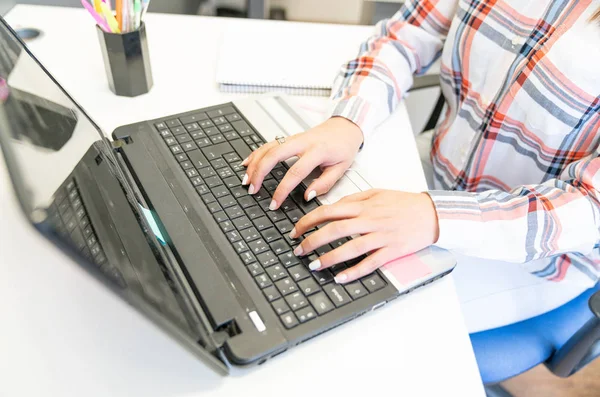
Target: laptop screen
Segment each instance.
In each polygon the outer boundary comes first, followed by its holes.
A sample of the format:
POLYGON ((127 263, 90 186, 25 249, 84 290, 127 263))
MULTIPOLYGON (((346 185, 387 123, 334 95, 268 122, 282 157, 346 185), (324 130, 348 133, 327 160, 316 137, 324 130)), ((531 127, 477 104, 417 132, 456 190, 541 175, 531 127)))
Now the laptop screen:
POLYGON ((0 18, 0 141, 19 200, 26 214, 35 225, 84 265, 127 298, 132 297, 144 307, 151 307, 153 316, 160 313, 163 323, 198 342, 198 331, 193 331, 187 316, 183 314, 181 299, 164 263, 164 249, 143 230, 151 230, 139 226, 140 216, 133 208, 137 206, 132 194, 125 194, 123 188, 123 175, 115 165, 117 161, 111 145, 98 128, 49 75, 16 37, 4 20, 0 18), (112 215, 108 210, 103 213, 98 209, 109 204, 112 209, 128 216, 131 220, 127 227, 141 236, 136 242, 139 254, 144 248, 148 254, 143 260, 130 254, 126 248, 133 238, 103 225, 112 215), (104 175, 93 174, 100 165, 99 158, 105 161, 104 175), (120 200, 110 197, 111 192, 119 192, 120 200))

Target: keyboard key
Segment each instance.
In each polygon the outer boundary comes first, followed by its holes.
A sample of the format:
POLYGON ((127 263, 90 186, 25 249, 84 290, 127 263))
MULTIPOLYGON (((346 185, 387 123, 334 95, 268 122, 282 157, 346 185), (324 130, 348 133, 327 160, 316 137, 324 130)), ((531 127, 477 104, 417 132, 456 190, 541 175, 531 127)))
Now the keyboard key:
POLYGON ((264 216, 264 212, 257 206, 253 206, 246 209, 245 208, 246 213, 251 220, 253 220, 261 217, 264 216))
POLYGON ((297 266, 290 267, 288 270, 292 278, 297 282, 305 279, 310 277, 310 273, 307 269, 307 268, 302 265, 295 265, 297 266))
POLYGON ((207 204, 208 204, 217 200, 216 199, 213 194, 207 194, 203 196, 202 195, 202 199, 206 205, 207 204))
POLYGON ((239 135, 234 131, 227 131, 229 132, 224 132, 223 135, 228 141, 235 140, 239 138, 239 135))
POLYGON ((271 198, 263 200, 262 201, 258 201, 258 204, 265 212, 270 211, 269 206, 270 206, 271 198))
POLYGON ((348 293, 353 299, 357 299, 362 297, 368 294, 367 290, 366 289, 359 280, 350 284, 348 284, 344 285, 344 287, 348 293))
POLYGON ((250 206, 253 206, 255 203, 254 199, 248 195, 247 190, 245 187, 239 186, 231 189, 231 194, 235 197, 241 199, 238 201, 242 207, 242 208, 246 208, 250 206))
POLYGON ((291 221, 291 222, 295 224, 305 215, 298 209, 287 212, 287 215, 291 221))
POLYGON ((245 265, 249 265, 257 261, 256 260, 256 259, 252 253, 248 251, 240 255, 240 257, 244 263, 245 265))
POLYGON ((266 200, 270 200, 271 198, 271 196, 264 187, 261 187, 258 192, 254 194, 255 199, 258 201, 266 200))
POLYGON ((233 225, 231 221, 227 220, 219 224, 221 230, 225 233, 227 233, 233 230, 235 230, 233 225))
POLYGON ((186 129, 184 127, 180 126, 178 126, 170 129, 171 133, 176 136, 177 135, 184 134, 186 133, 186 129))
POLYGON ((298 283, 298 285, 300 289, 304 294, 308 296, 320 291, 321 291, 321 288, 316 282, 313 278, 309 278, 303 280, 298 283))
POLYGON ((276 264, 266 269, 266 272, 269 276, 274 282, 282 279, 288 276, 288 275, 283 266, 279 264, 276 264))
POLYGON ((193 167, 193 164, 188 160, 184 161, 183 160, 180 164, 181 168, 185 170, 189 169, 193 167))
POLYGON ((224 159, 229 163, 238 163, 242 161, 238 154, 234 153, 231 153, 224 155, 224 159))
POLYGON ((206 185, 204 184, 200 184, 196 189, 196 190, 200 195, 204 195, 205 194, 210 193, 210 191, 206 185))
POLYGON ((366 277, 361 280, 366 287, 370 292, 374 292, 384 287, 385 286, 385 282, 376 274, 370 274, 372 275, 366 277))
MULTIPOLYGON (((225 179, 231 177, 238 179, 235 177, 235 173, 227 166, 228 167, 218 169, 217 172, 219 176, 223 179, 225 179)), ((233 185, 229 187, 234 187, 235 185, 234 183, 233 185)), ((238 185, 240 184, 239 182, 238 185)))
POLYGON ((241 231, 241 230, 246 229, 250 227, 252 227, 252 222, 248 217, 244 216, 232 220, 236 228, 241 231))
POLYGON ((256 256, 259 263, 265 268, 272 266, 279 263, 278 262, 277 257, 270 251, 266 251, 256 256))
POLYGON ((220 132, 218 128, 216 127, 209 127, 211 128, 207 128, 204 130, 207 136, 212 136, 220 134, 220 132))
POLYGON ((245 142, 240 139, 238 139, 230 141, 230 143, 235 149, 235 150, 239 156, 243 159, 248 157, 252 152, 252 151, 245 142))
POLYGON ((322 256, 331 251, 332 249, 330 245, 326 244, 326 245, 320 247, 316 249, 316 254, 317 252, 318 256, 322 256))
POLYGON ((155 126, 157 130, 163 130, 167 128, 166 124, 163 122, 157 122, 159 123, 155 123, 155 126))
POLYGON ((298 310, 308 305, 308 299, 300 292, 296 292, 294 293, 286 296, 285 299, 289 307, 294 311, 298 310))
POLYGON ((286 244, 284 240, 279 240, 270 244, 271 250, 277 255, 278 255, 282 254, 291 250, 291 248, 286 244))
POLYGON ((284 220, 276 223, 275 225, 280 232, 280 233, 285 234, 289 234, 293 228, 294 227, 292 223, 288 220, 284 220))
POLYGON ((216 159, 221 157, 225 154, 232 152, 233 150, 232 146, 228 142, 224 142, 213 146, 206 147, 201 149, 205 156, 210 160, 216 159))
POLYGON ((167 120, 165 123, 169 128, 174 127, 180 126, 181 124, 179 120, 177 119, 169 119, 171 120, 167 120))
POLYGON ((268 180, 263 181, 263 185, 267 191, 272 193, 273 192, 275 191, 278 185, 278 183, 276 180, 272 179, 268 180))
POLYGON ((193 178, 199 175, 197 170, 195 168, 191 168, 191 169, 186 170, 186 175, 187 173, 188 178, 193 178))
POLYGON ((249 136, 254 134, 254 132, 246 122, 242 120, 238 121, 236 121, 231 123, 231 124, 236 131, 242 136, 249 136))
POLYGON ((160 135, 164 138, 172 137, 173 136, 170 131, 171 130, 165 129, 160 131, 159 130, 160 135))
POLYGON ((229 115, 228 116, 227 114, 226 119, 231 122, 241 120, 241 116, 239 114, 235 113, 229 115))
POLYGON ((257 143, 262 143, 262 140, 258 135, 254 134, 250 136, 255 143, 259 144, 257 143))
POLYGON ((178 162, 180 162, 184 161, 189 160, 188 155, 184 153, 180 153, 175 156, 178 162))
POLYGON ((275 284, 283 296, 287 295, 291 293, 297 292, 298 289, 296 284, 289 278, 284 279, 277 282, 275 284))
POLYGON ((203 138, 206 138, 206 134, 202 131, 200 130, 196 130, 198 131, 192 131, 191 130, 190 135, 194 141, 196 141, 203 138))
POLYGON ((261 234, 253 227, 240 231, 243 240, 249 243, 261 237, 261 234))
POLYGON ((197 131, 201 132, 200 126, 196 123, 195 122, 193 123, 187 124, 184 126, 188 132, 192 132, 197 131))
POLYGON ((265 274, 261 274, 261 275, 255 277, 255 280, 259 287, 262 289, 266 288, 272 285, 273 284, 269 277, 265 274))
POLYGON ((183 152, 183 149, 178 145, 172 145, 174 146, 170 146, 170 149, 173 154, 178 154, 183 152))
POLYGON ((300 263, 300 261, 290 250, 290 252, 283 254, 278 257, 280 262, 286 267, 289 267, 300 263))
POLYGON ((222 181, 216 176, 208 178, 205 181, 208 187, 211 188, 218 186, 222 184, 222 181))
POLYGON ((225 210, 230 219, 235 219, 244 215, 244 211, 237 205, 230 207, 225 210))
POLYGON ((195 167, 199 169, 209 166, 209 162, 200 150, 195 150, 193 151, 187 152, 187 155, 192 162, 195 167))
POLYGON ((210 136, 210 140, 214 143, 212 144, 217 144, 223 142, 227 141, 226 140, 224 136, 220 134, 218 134, 216 135, 210 136))
POLYGON ((290 199, 286 199, 282 204, 280 207, 280 209, 281 209, 285 212, 291 211, 298 208, 296 204, 291 200, 290 199))
MULTIPOLYGON (((257 263, 253 263, 247 266, 247 268, 248 270, 252 276, 257 276, 264 273, 264 270, 261 265, 257 263)), ((243 254, 242 255, 248 254, 251 255, 253 255, 248 252, 243 254)))
POLYGON ((212 194, 217 198, 223 197, 229 194, 229 191, 225 186, 221 185, 222 186, 218 186, 211 189, 212 194))
POLYGON ((172 137, 167 137, 169 138, 165 138, 165 142, 168 146, 172 146, 177 144, 178 143, 176 139, 172 137))
POLYGON ((334 249, 340 247, 348 241, 350 241, 346 238, 342 238, 337 240, 336 240, 331 243, 331 245, 334 249))
POLYGON ((199 186, 203 184, 203 181, 201 177, 198 176, 193 178, 192 177, 191 181, 194 186, 195 187, 199 186))
POLYGON ((281 296, 279 292, 274 286, 271 286, 264 289, 263 292, 265 296, 269 302, 272 302, 280 298, 281 298, 281 296))
POLYGON ((230 114, 235 113, 235 112, 234 108, 230 106, 225 106, 227 107, 222 107, 216 110, 207 112, 207 113, 210 118, 216 118, 220 116, 224 116, 230 114))
POLYGON ((220 211, 218 212, 213 214, 213 216, 218 223, 224 222, 224 221, 228 220, 228 218, 226 214, 222 211, 220 211))
POLYGON ((219 130, 223 133, 229 132, 233 131, 233 127, 229 124, 227 123, 225 119, 223 119, 224 123, 220 124, 214 123, 218 125, 219 130))
POLYGON ((327 269, 325 269, 325 270, 313 272, 313 276, 321 286, 322 285, 329 283, 333 281, 333 276, 331 272, 327 269))
POLYGON ((238 254, 241 254, 249 250, 248 245, 243 241, 238 241, 232 245, 238 254))
POLYGON ((217 199, 223 208, 227 208, 236 205, 237 203, 233 197, 234 196, 228 195, 217 199))
POLYGON ((351 298, 350 297, 342 286, 335 284, 329 284, 323 287, 323 288, 328 297, 332 300, 336 307, 340 307, 351 302, 351 298))
POLYGON ((214 169, 218 169, 220 168, 227 167, 227 163, 221 158, 211 161, 211 164, 214 169))
POLYGON ((286 169, 284 167, 278 166, 279 167, 275 167, 271 172, 271 174, 277 181, 281 181, 284 178, 286 173, 286 169))
MULTIPOLYGON (((192 139, 190 135, 186 134, 181 134, 176 137, 177 142, 182 143, 184 143, 192 141, 192 139)), ((165 141, 166 143, 166 138, 165 141)))
POLYGON ((273 225, 269 220, 267 217, 263 216, 259 218, 258 218, 253 221, 255 226, 259 231, 267 229, 273 226, 273 225))
POLYGON ((315 308, 319 315, 322 315, 334 309, 334 305, 327 296, 322 292, 313 295, 308 298, 312 306, 315 308))
POLYGON ((212 145, 212 141, 208 138, 202 138, 197 140, 196 139, 196 144, 201 148, 212 145))
POLYGON ((330 267, 329 269, 334 275, 334 276, 347 269, 346 265, 344 263, 340 263, 330 267))
POLYGON ((223 124, 227 123, 227 120, 223 117, 215 117, 217 118, 212 118, 214 124, 218 126, 222 125, 223 124))
POLYGON ((286 215, 280 210, 275 210, 277 211, 271 211, 267 212, 267 216, 269 217, 272 222, 276 222, 287 219, 286 215))
MULTIPOLYGON (((262 239, 259 239, 249 243, 249 246, 252 252, 256 255, 257 255, 266 251, 268 251, 269 247, 267 243, 262 239)), ((242 218, 237 218, 240 219, 242 218)))
POLYGON ((241 185, 241 182, 237 176, 233 176, 233 172, 231 169, 227 168, 219 171, 223 171, 224 170, 229 172, 223 175, 221 175, 221 172, 219 172, 220 176, 225 180, 223 180, 226 186, 231 189, 233 188, 241 185), (224 176, 225 175, 232 175, 228 177, 224 176))
POLYGON ((181 123, 186 124, 190 123, 197 122, 208 119, 208 117, 206 113, 202 112, 200 113, 196 113, 188 116, 182 117, 180 119, 181 123))
POLYGON ((222 208, 219 204, 218 202, 213 202, 207 205, 207 206, 209 210, 211 213, 215 213, 222 210, 222 208))
POLYGON ((290 310, 287 304, 284 299, 278 299, 271 304, 276 313, 279 315, 283 314, 289 311, 291 311, 290 310))
POLYGON ((217 175, 214 169, 210 167, 205 167, 200 169, 199 168, 199 172, 203 179, 204 178, 209 178, 217 175))
POLYGON ((203 120, 199 121, 199 123, 200 127, 201 127, 206 130, 206 129, 210 127, 214 127, 214 123, 210 120, 206 119, 207 120, 203 120))
POLYGON ((268 242, 266 243, 270 243, 277 240, 281 238, 281 236, 277 231, 276 229, 271 227, 262 231, 261 232, 263 238, 268 242))
POLYGON ((291 329, 299 324, 297 319, 294 313, 293 312, 289 312, 280 316, 280 318, 282 322, 287 329, 291 329))
POLYGON ((233 231, 226 233, 226 235, 228 239, 231 243, 234 243, 241 240, 242 238, 238 232, 234 230, 233 231))
POLYGON ((308 306, 296 312, 296 316, 300 321, 300 323, 303 323, 313 319, 317 317, 317 315, 314 309, 310 306, 308 306))

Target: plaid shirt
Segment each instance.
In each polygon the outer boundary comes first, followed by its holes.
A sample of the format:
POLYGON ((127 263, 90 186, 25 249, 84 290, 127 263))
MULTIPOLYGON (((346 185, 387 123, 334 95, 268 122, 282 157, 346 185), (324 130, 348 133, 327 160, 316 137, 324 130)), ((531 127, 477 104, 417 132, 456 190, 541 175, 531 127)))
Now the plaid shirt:
POLYGON ((600 5, 597 0, 408 0, 395 16, 378 24, 376 34, 363 44, 359 56, 345 65, 335 82, 333 93, 336 104, 333 115, 345 117, 362 127, 366 146, 373 131, 395 108, 411 86, 414 74, 423 74, 441 55, 441 87, 448 104, 447 112, 434 134, 431 157, 434 169, 435 190, 430 192, 439 217, 440 235, 437 245, 470 256, 521 263, 534 274, 557 282, 566 278, 592 286, 600 275, 600 160, 598 151, 600 135, 600 24, 588 20, 600 5))

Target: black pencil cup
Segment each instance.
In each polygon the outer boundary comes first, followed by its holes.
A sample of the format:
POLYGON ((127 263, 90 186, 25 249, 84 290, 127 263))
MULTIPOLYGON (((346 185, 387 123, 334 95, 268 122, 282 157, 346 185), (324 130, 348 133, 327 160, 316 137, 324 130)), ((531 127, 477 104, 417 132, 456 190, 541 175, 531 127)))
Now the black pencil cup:
POLYGON ((146 35, 145 25, 142 23, 139 29, 135 31, 121 34, 107 33, 97 26, 98 35, 100 42, 107 77, 110 88, 116 95, 130 97, 134 97, 149 92, 153 85, 153 81, 146 35))

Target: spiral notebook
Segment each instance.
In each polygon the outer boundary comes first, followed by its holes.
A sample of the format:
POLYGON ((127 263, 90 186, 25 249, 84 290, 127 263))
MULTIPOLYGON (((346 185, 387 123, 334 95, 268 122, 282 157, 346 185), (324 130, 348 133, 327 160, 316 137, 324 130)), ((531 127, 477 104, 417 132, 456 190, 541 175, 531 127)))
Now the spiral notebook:
POLYGON ((243 23, 229 24, 225 30, 218 60, 216 80, 221 90, 225 92, 248 93, 255 94, 273 92, 280 92, 291 95, 330 96, 332 84, 342 65, 357 56, 361 46, 373 33, 373 26, 337 25, 314 23, 270 21, 257 21, 248 20, 243 23))

